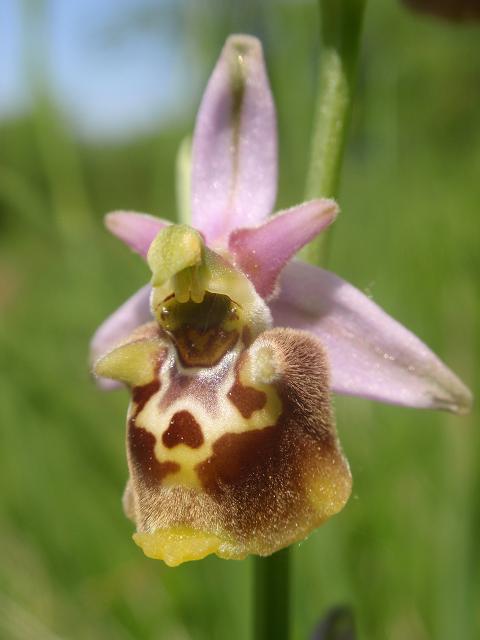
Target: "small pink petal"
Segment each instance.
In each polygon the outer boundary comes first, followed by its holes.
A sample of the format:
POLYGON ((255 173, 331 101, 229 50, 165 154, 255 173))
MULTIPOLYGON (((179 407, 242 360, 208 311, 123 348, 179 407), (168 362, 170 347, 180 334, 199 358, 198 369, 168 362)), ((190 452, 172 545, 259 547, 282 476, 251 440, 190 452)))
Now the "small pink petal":
POLYGON ((277 146, 275 109, 266 72, 261 45, 257 39, 246 35, 235 35, 228 38, 207 86, 197 117, 192 150, 192 225, 204 233, 207 242, 211 245, 224 240, 233 229, 241 225, 254 225, 260 222, 271 212, 276 198, 277 176, 277 146))
POLYGON ((172 223, 162 219, 148 214, 123 211, 116 211, 107 214, 104 219, 105 225, 110 232, 124 242, 128 246, 143 257, 146 257, 150 244, 161 229, 172 223))
POLYGON ((337 204, 332 200, 320 199, 304 203, 281 212, 272 217, 258 227, 237 229, 231 233, 229 240, 229 250, 234 255, 236 264, 242 269, 253 283, 258 293, 264 298, 270 298, 275 291, 276 282, 281 271, 285 265, 303 246, 309 242, 334 220, 338 212, 337 204))
POLYGON ((465 413, 469 411, 472 401, 471 393, 457 377, 427 346, 357 289, 330 272, 296 261, 286 267, 280 279, 281 291, 280 296, 270 304, 275 325, 304 329, 317 335, 328 350, 332 373, 332 389, 338 393, 365 397, 384 402, 419 408, 443 409, 457 413, 465 413))
MULTIPOLYGON (((90 348, 90 362, 95 362, 97 358, 111 350, 114 346, 131 333, 139 326, 152 319, 150 311, 149 301, 151 289, 151 285, 145 285, 124 303, 111 315, 102 323, 95 333, 91 341, 90 348)), ((120 386, 118 383, 108 380, 99 380, 99 386, 105 389, 114 388, 120 386)))

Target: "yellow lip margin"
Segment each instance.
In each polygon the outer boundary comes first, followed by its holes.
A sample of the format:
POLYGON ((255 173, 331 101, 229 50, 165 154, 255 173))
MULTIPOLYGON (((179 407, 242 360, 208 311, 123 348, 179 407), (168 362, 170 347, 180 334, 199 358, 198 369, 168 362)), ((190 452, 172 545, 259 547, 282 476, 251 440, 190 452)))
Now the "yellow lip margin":
POLYGON ((182 563, 201 559, 213 553, 223 559, 243 559, 248 553, 242 554, 234 550, 234 546, 228 539, 206 532, 187 527, 175 527, 166 529, 158 529, 152 532, 138 532, 133 535, 133 540, 143 551, 148 558, 163 560, 169 567, 175 567, 182 563))

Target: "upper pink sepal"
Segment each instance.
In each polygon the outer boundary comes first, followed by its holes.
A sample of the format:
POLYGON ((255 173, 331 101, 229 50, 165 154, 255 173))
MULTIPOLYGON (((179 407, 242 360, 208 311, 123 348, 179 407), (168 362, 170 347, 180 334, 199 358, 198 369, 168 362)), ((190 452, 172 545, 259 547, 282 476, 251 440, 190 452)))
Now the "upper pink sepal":
POLYGON ((205 91, 196 121, 192 151, 192 226, 203 232, 209 245, 223 244, 234 227, 257 225, 272 211, 276 197, 277 179, 277 142, 275 109, 268 81, 261 45, 256 38, 244 35, 233 35, 228 38, 205 91))
POLYGON ((258 293, 265 299, 269 299, 275 292, 276 283, 280 273, 286 264, 303 246, 309 242, 332 222, 338 213, 338 206, 333 200, 319 199, 307 202, 280 212, 257 227, 236 229, 232 232, 229 239, 229 249, 235 259, 236 264, 242 269, 253 283, 258 293))
MULTIPOLYGON (((151 315, 149 301, 151 289, 151 285, 145 285, 125 302, 99 326, 92 339, 90 345, 90 363, 96 362, 97 358, 111 350, 117 344, 123 339, 128 336, 139 326, 151 320, 151 315)), ((101 388, 108 389, 120 386, 119 383, 109 380, 98 379, 98 383, 101 388)))
POLYGON ((116 211, 107 214, 104 219, 105 225, 110 232, 121 240, 134 251, 145 258, 150 244, 161 229, 172 223, 162 219, 148 214, 125 211, 116 211))
POLYGON ((295 260, 286 267, 280 278, 281 292, 278 298, 270 304, 275 325, 293 327, 313 332, 319 337, 327 349, 331 366, 332 388, 337 393, 360 396, 384 402, 419 408, 443 409, 456 413, 467 413, 471 407, 472 396, 469 390, 445 364, 420 340, 386 313, 364 294, 332 273, 295 260))

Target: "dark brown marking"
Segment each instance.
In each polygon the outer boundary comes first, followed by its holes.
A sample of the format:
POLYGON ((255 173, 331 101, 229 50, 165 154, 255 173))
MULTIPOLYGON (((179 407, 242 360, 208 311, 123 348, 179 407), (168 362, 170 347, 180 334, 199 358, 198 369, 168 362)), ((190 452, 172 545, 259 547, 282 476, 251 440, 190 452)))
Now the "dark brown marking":
POLYGON ((271 426, 266 428, 238 433, 225 434, 218 439, 213 446, 213 455, 203 462, 198 464, 196 468, 199 478, 205 488, 214 494, 221 493, 226 486, 237 486, 244 483, 256 475, 256 470, 263 471, 270 466, 269 462, 275 449, 279 434, 277 427, 271 426))
POLYGON ((158 375, 160 364, 159 362, 154 375, 154 379, 149 383, 145 385, 132 388, 132 400, 135 406, 133 413, 129 420, 128 429, 128 444, 132 462, 137 468, 138 472, 145 484, 152 486, 160 484, 164 477, 179 470, 180 466, 176 463, 171 461, 160 462, 157 458, 154 451, 156 440, 154 435, 141 427, 136 426, 136 419, 138 415, 143 409, 152 396, 160 389, 161 383, 158 375))
POLYGON ((252 387, 242 385, 237 375, 234 383, 227 395, 227 396, 239 411, 243 417, 247 419, 251 417, 254 412, 261 409, 266 405, 267 399, 265 392, 256 389, 252 387))
POLYGON ((135 464, 142 479, 148 485, 158 485, 169 474, 178 471, 181 467, 175 462, 169 461, 159 462, 155 455, 154 447, 156 443, 156 439, 154 435, 143 428, 135 426, 134 420, 130 420, 128 435, 129 448, 133 463, 135 464))
POLYGON ((142 410, 148 401, 160 388, 160 381, 157 376, 159 375, 156 371, 154 380, 153 381, 145 385, 132 388, 132 399, 135 404, 135 417, 142 410))
POLYGON ((190 412, 184 410, 175 413, 170 421, 168 429, 163 433, 162 440, 164 445, 170 449, 178 445, 183 444, 191 448, 198 448, 203 444, 204 440, 200 426, 190 412))

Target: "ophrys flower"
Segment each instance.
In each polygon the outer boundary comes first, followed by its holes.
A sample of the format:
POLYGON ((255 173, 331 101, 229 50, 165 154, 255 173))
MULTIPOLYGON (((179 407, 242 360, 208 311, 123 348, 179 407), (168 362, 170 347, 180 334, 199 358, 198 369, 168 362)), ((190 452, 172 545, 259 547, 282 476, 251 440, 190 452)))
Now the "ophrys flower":
POLYGON ((192 226, 177 225, 143 214, 120 212, 107 215, 107 227, 146 259, 153 274, 151 284, 139 291, 102 325, 92 340, 96 375, 128 384, 132 391, 127 434, 130 477, 124 500, 126 512, 137 525, 136 541, 148 555, 175 564, 214 553, 227 558, 240 558, 250 553, 267 555, 303 537, 345 505, 351 491, 351 474, 338 442, 330 405, 330 390, 410 406, 465 411, 471 402, 469 391, 429 349, 358 290, 331 273, 292 259, 296 252, 335 219, 338 205, 330 200, 312 200, 268 218, 276 197, 277 155, 275 113, 259 41, 244 35, 229 38, 210 80, 198 114, 192 153, 192 226))

